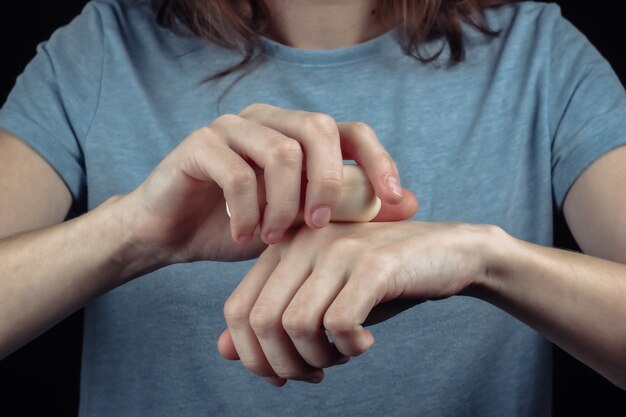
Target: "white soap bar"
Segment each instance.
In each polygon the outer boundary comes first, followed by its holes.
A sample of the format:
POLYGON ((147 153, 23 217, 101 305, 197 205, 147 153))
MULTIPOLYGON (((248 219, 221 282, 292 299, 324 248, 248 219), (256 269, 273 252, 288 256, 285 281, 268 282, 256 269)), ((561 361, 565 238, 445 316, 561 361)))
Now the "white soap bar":
MULTIPOLYGON (((331 216, 331 221, 340 222, 369 222, 379 213, 381 206, 381 201, 375 194, 374 190, 363 169, 356 165, 352 164, 343 166, 343 186, 340 198, 331 216)), ((300 212, 295 222, 302 222, 303 216, 300 212)), ((227 202, 226 209, 229 218, 231 214, 227 202)), ((262 176, 259 182, 262 186, 262 176)))
POLYGON ((339 201, 332 214, 331 221, 344 222, 368 222, 374 218, 380 210, 381 206, 381 201, 376 195, 363 169, 356 165, 344 165, 343 170, 343 187, 339 201))

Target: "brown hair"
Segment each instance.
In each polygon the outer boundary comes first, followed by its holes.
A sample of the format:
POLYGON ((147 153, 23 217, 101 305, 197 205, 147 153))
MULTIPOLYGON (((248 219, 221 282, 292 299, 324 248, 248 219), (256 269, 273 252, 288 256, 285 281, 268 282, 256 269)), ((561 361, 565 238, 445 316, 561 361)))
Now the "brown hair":
MULTIPOLYGON (((507 3, 512 0, 378 0, 376 11, 382 24, 386 27, 398 26, 398 40, 405 53, 422 62, 429 62, 438 58, 447 43, 451 51, 450 62, 459 62, 464 59, 465 51, 461 24, 466 23, 487 35, 496 36, 497 32, 488 27, 481 14, 482 9, 507 3), (430 55, 424 55, 421 47, 425 41, 442 38, 444 42, 438 51, 430 55)), ((271 24, 269 10, 262 0, 151 0, 159 24, 169 29, 180 30, 180 23, 194 35, 227 48, 241 51, 244 57, 240 63, 211 77, 218 78, 243 68, 252 60, 261 45, 260 37, 266 33, 271 24)))

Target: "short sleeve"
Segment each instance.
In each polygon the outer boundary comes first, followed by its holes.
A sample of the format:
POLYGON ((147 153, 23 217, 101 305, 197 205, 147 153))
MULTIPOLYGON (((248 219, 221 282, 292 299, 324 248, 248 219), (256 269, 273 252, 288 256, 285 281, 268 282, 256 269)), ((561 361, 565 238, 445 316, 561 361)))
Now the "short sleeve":
POLYGON ((552 138, 552 155, 553 187, 555 200, 558 207, 562 207, 568 191, 584 170, 605 153, 621 145, 626 143, 626 93, 621 83, 609 64, 582 34, 570 23, 561 17, 559 7, 552 5, 550 9, 553 15, 552 32, 547 80, 548 84, 548 114, 552 138))
POLYGON ((56 31, 48 41, 38 46, 36 55, 17 79, 16 83, 0 112, 0 128, 10 132, 23 140, 37 152, 56 170, 67 185, 76 201, 82 199, 85 186, 85 171, 81 144, 87 134, 97 108, 102 75, 104 44, 103 26, 95 2, 90 2, 70 24, 56 31))

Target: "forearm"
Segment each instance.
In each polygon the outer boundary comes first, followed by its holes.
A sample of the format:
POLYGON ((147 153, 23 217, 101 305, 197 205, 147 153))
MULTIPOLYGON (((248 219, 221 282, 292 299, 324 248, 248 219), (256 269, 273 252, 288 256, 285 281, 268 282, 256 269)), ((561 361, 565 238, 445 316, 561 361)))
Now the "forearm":
POLYGON ((626 389, 626 327, 623 322, 626 315, 626 265, 576 253, 534 245, 501 235, 493 240, 493 256, 488 263, 485 278, 476 286, 478 296, 498 306, 531 326, 568 352, 590 366, 620 387, 626 389))
POLYGON ((0 241, 0 359, 18 347, 35 337, 60 320, 82 306, 92 298, 126 282, 138 274, 154 266, 140 263, 143 258, 133 253, 136 247, 120 219, 122 207, 116 205, 118 199, 114 198, 88 214, 56 226, 15 236, 0 241))

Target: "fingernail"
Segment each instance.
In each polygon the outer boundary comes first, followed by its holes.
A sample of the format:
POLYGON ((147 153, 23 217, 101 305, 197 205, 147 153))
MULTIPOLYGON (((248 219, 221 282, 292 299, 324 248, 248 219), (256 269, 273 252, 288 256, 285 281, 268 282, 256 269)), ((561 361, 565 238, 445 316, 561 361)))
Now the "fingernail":
POLYGON ((392 175, 388 175, 390 176, 387 176, 386 181, 387 186, 391 189, 393 193, 400 197, 402 197, 403 196, 402 191, 402 187, 401 187, 399 179, 392 175))
POLYGON ((280 241, 283 237, 284 235, 284 231, 272 231, 274 232, 270 232, 267 236, 268 243, 276 243, 280 241))
POLYGON ((277 387, 281 387, 286 384, 286 380, 277 376, 271 376, 269 377, 262 377, 264 380, 272 385, 277 387))
POLYGON ((241 235, 237 237, 237 242, 241 243, 239 244, 244 244, 248 243, 252 240, 252 236, 250 235, 241 235))
POLYGON ((330 220, 331 215, 331 211, 330 207, 323 206, 325 207, 320 207, 315 210, 312 215, 312 223, 317 227, 322 227, 326 225, 330 220))

